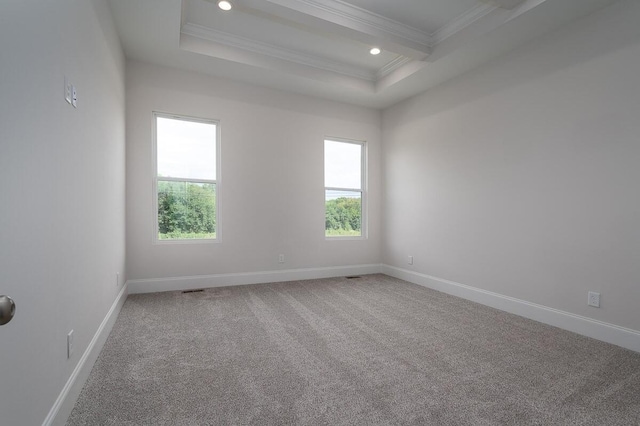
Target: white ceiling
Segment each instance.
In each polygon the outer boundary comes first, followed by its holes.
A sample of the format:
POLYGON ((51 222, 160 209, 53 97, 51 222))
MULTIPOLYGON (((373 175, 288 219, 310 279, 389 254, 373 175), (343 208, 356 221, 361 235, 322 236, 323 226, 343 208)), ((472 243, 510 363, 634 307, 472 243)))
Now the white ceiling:
POLYGON ((205 73, 234 80, 377 108, 382 108, 423 91, 471 69, 538 36, 607 5, 616 0, 348 0, 232 0, 233 10, 225 12, 218 8, 215 0, 109 0, 115 21, 127 58, 205 73), (369 55, 369 48, 379 46, 383 52, 377 56, 369 55))

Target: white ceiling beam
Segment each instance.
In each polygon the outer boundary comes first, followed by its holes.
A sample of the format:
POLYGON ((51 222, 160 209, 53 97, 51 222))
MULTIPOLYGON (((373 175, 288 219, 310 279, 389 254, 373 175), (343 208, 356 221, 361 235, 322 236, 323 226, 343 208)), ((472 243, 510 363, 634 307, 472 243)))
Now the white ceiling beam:
POLYGON ((430 54, 431 39, 430 35, 416 29, 338 0, 234 0, 234 6, 248 12, 252 10, 280 17, 311 28, 322 33, 339 35, 359 41, 370 46, 375 46, 417 60, 422 60, 430 54))

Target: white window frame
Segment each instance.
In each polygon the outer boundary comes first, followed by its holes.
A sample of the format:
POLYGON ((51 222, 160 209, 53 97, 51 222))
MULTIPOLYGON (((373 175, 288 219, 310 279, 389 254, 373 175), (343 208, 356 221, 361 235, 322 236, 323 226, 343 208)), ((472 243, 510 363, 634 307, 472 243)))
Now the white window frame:
POLYGON ((323 218, 324 220, 323 233, 325 240, 330 241, 359 240, 363 240, 368 238, 367 190, 368 172, 367 168, 368 158, 367 142, 336 137, 327 136, 323 140, 323 184, 325 181, 324 173, 325 169, 325 157, 324 150, 326 141, 354 144, 361 146, 361 189, 352 188, 330 187, 324 186, 323 196, 324 206, 323 210, 324 212, 323 218), (358 192, 361 194, 361 236, 326 236, 326 190, 358 192))
POLYGON ((152 116, 152 166, 153 171, 152 182, 153 218, 153 243, 162 245, 167 244, 202 244, 219 243, 221 240, 221 231, 220 220, 221 216, 219 208, 221 189, 221 137, 220 120, 211 119, 163 112, 153 111, 152 116), (158 173, 157 142, 157 118, 164 118, 195 122, 199 123, 212 124, 216 126, 216 179, 212 180, 206 179, 178 178, 171 178, 165 177, 159 180, 158 173), (215 230, 216 234, 216 238, 196 239, 181 239, 161 240, 158 236, 159 225, 158 220, 158 180, 167 181, 215 184, 216 204, 216 226, 215 230))

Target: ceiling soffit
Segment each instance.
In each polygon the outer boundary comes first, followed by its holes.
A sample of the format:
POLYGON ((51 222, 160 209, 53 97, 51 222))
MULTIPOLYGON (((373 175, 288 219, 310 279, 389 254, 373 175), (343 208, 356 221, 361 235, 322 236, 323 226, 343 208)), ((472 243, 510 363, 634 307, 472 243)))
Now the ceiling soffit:
POLYGON ((187 51, 256 67, 318 80, 366 93, 377 93, 417 72, 430 62, 438 60, 481 35, 496 28, 546 0, 479 0, 463 13, 440 26, 437 30, 429 33, 340 0, 233 0, 233 9, 229 12, 219 11, 215 0, 182 0, 182 10, 180 34, 180 48, 187 51), (374 46, 381 48, 383 53, 375 59, 367 51, 374 46))

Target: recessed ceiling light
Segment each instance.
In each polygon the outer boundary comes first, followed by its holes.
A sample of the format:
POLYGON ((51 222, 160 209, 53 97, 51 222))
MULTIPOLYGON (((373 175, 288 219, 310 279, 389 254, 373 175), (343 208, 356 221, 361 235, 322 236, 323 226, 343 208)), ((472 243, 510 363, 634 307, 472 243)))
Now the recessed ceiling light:
POLYGON ((370 49, 370 54, 373 55, 377 55, 381 53, 381 49, 377 47, 374 47, 370 49))
POLYGON ((232 5, 230 1, 226 0, 221 0, 217 3, 219 8, 225 11, 227 11, 231 9, 232 7, 232 5))

